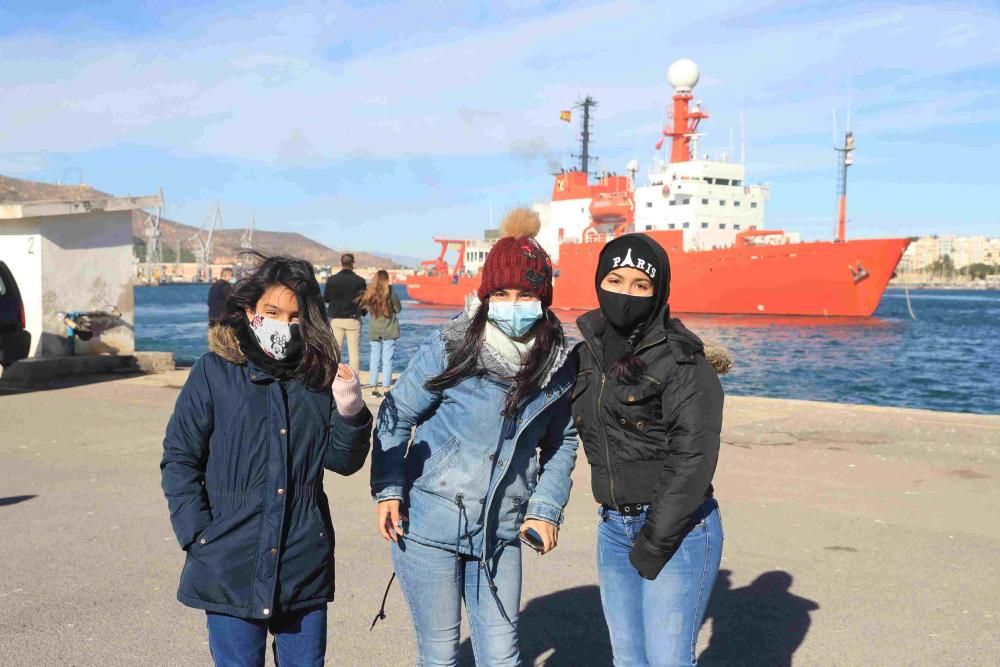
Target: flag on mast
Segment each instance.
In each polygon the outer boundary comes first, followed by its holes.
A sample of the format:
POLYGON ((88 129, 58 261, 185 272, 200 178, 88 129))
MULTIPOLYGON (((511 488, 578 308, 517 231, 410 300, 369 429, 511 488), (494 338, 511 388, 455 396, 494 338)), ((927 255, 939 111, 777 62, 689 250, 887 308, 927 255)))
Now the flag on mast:
POLYGON ((572 114, 571 110, 561 110, 560 113, 560 120, 566 122, 571 122, 571 118, 572 114))

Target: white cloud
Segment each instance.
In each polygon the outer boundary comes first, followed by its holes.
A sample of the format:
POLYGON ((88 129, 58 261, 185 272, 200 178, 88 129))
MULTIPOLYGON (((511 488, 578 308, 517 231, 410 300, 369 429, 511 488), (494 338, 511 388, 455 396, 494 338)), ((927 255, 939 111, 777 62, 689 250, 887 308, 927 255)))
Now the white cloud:
MULTIPOLYGON (((635 128, 660 126, 670 94, 664 72, 674 57, 693 56, 706 75, 698 91, 711 94, 705 104, 727 121, 744 102, 757 142, 827 128, 832 96, 852 74, 875 66, 909 72, 909 78, 941 75, 995 61, 997 48, 989 36, 1000 31, 998 16, 917 6, 877 8, 852 18, 739 29, 743 5, 700 7, 682 21, 665 4, 624 2, 593 6, 449 37, 439 43, 397 50, 391 45, 339 64, 321 57, 325 43, 352 37, 338 16, 308 7, 298 14, 271 12, 240 18, 218 18, 209 31, 95 44, 64 43, 51 51, 49 39, 17 38, 0 41, 0 80, 9 80, 0 109, 0 148, 6 151, 85 150, 124 141, 279 164, 288 157, 289 136, 307 136, 314 157, 329 160, 362 149, 375 156, 506 153, 512 144, 542 140, 557 146, 568 140, 557 113, 586 91, 600 99, 598 144, 631 146, 643 136, 635 128), (554 59, 556 67, 530 69, 525 63, 540 57, 554 59), (582 39, 594 47, 589 53, 578 48, 582 39), (471 109, 489 109, 484 117, 471 109)), ((922 127, 1000 118, 1000 110, 974 108, 981 90, 968 90, 941 100, 933 90, 911 93, 900 113, 869 120, 869 129, 903 126, 922 127), (974 109, 955 114, 957 98, 974 109)), ((892 83, 854 96, 857 106, 900 98, 892 83)), ((708 122, 716 137, 728 136, 728 128, 708 122)))

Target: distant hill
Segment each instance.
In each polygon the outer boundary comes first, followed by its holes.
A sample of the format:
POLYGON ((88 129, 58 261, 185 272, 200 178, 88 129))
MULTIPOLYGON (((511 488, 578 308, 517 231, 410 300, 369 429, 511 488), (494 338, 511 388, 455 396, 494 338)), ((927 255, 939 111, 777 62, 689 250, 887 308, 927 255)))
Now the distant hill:
MULTIPOLYGON (((339 266, 341 253, 352 252, 355 256, 358 268, 376 267, 390 269, 399 268, 399 263, 391 258, 360 251, 332 249, 299 233, 255 230, 253 236, 253 249, 265 255, 284 255, 304 259, 321 266, 339 266)), ((186 251, 195 251, 199 246, 194 237, 200 233, 204 239, 206 232, 194 227, 163 218, 160 223, 161 233, 161 242, 165 252, 176 253, 178 238, 181 244, 182 256, 186 251)), ((224 229, 215 231, 213 237, 212 262, 221 264, 237 262, 245 229, 224 229)), ((138 211, 133 213, 133 235, 138 240, 145 241, 144 223, 145 213, 138 211)))
POLYGON ((33 201, 52 201, 59 200, 80 201, 95 198, 103 198, 111 196, 85 185, 61 185, 8 177, 0 175, 0 204, 12 204, 33 201))
MULTIPOLYGON (((266 255, 278 254, 305 259, 319 266, 338 266, 342 252, 354 252, 358 268, 400 268, 400 263, 389 257, 360 251, 331 249, 298 233, 255 230, 253 237, 253 248, 266 255)), ((31 201, 64 200, 79 201, 113 196, 86 185, 61 185, 8 177, 0 175, 0 204, 31 201)), ((194 238, 199 232, 198 228, 162 218, 161 223, 161 240, 165 255, 174 258, 177 253, 179 240, 182 260, 191 257, 191 253, 199 247, 194 238)), ((244 229, 218 229, 213 236, 212 262, 217 263, 237 263, 244 229)), ((133 234, 137 246, 143 245, 146 239, 143 225, 146 215, 143 211, 132 211, 133 234)))

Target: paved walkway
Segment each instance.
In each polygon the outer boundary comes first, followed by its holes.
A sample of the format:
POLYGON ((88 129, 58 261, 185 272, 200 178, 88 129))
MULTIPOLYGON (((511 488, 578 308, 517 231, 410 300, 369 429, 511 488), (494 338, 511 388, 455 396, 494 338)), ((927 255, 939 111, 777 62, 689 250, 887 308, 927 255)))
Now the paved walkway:
MULTIPOLYGON (((726 531, 725 557, 700 644, 703 665, 995 665, 1000 657, 1000 577, 996 563, 1000 547, 1000 418, 751 398, 728 398, 722 462, 716 480, 726 531)), ((203 614, 176 603, 174 593, 183 557, 170 530, 158 469, 163 431, 184 373, 0 396, 0 663, 4 665, 209 665, 203 614)), ((596 514, 585 463, 574 472, 576 485, 558 550, 545 557, 526 557, 522 638, 526 664, 607 665, 610 654, 595 581, 594 550, 596 514)), ((390 571, 388 549, 375 532, 366 470, 349 479, 330 475, 326 481, 337 531, 338 597, 330 612, 329 665, 412 665, 415 647, 398 587, 389 595, 388 620, 367 632, 390 571)))

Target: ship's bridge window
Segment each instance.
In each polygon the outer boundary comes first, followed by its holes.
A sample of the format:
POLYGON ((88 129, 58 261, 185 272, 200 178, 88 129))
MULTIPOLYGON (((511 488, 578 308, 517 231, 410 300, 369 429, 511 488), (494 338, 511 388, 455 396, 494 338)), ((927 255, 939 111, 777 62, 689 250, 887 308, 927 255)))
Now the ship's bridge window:
POLYGON ((720 206, 725 206, 726 204, 726 200, 720 200, 719 203, 720 206))
POLYGON ((675 223, 669 223, 668 225, 668 229, 675 229, 676 226, 675 223))
POLYGON ((672 199, 670 199, 668 205, 670 206, 674 206, 676 205, 676 201, 672 199))
POLYGON ((731 186, 740 186, 742 183, 742 181, 738 179, 733 179, 731 184, 733 185, 731 186))
POLYGON ((705 177, 704 180, 706 183, 711 184, 713 183, 713 179, 708 177, 705 177))
POLYGON ((733 228, 735 229, 733 230, 740 230, 740 224, 734 224, 733 228))
POLYGON ((740 207, 741 206, 741 202, 739 200, 735 200, 733 204, 735 208, 736 207, 740 207))
POLYGON ((652 208, 653 206, 653 202, 651 201, 647 201, 646 203, 646 207, 648 208, 652 208))
POLYGON ((707 205, 709 202, 710 201, 706 198, 704 198, 700 201, 703 205, 707 205))
POLYGON ((682 205, 686 205, 690 204, 690 198, 684 198, 681 202, 682 205))
POLYGON ((646 228, 644 229, 648 230, 646 231, 653 230, 653 225, 646 225, 646 228))
POLYGON ((726 223, 720 223, 719 225, 719 229, 722 230, 726 229, 726 223))
POLYGON ((757 202, 751 202, 750 205, 751 208, 757 208, 757 202))
POLYGON ((709 225, 710 224, 706 222, 702 222, 701 224, 701 228, 704 229, 708 229, 709 225))
POLYGON ((688 229, 690 225, 690 223, 686 222, 683 223, 683 228, 686 229, 688 229))
POLYGON ((730 181, 727 179, 718 178, 714 180, 717 185, 729 185, 730 181))
POLYGON ((749 229, 754 230, 758 229, 756 225, 751 225, 750 224, 749 229))

